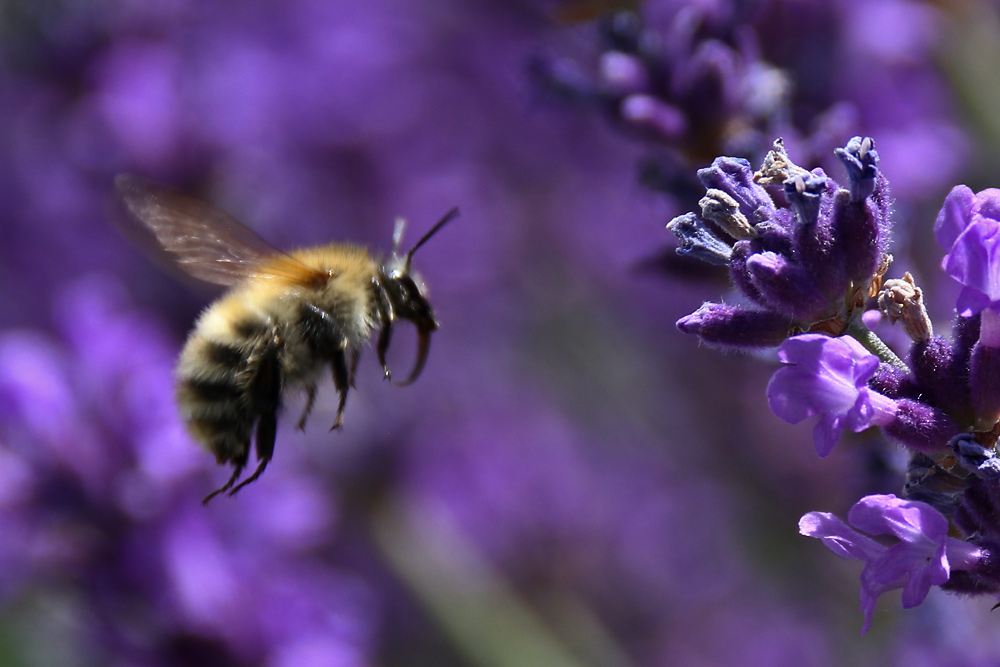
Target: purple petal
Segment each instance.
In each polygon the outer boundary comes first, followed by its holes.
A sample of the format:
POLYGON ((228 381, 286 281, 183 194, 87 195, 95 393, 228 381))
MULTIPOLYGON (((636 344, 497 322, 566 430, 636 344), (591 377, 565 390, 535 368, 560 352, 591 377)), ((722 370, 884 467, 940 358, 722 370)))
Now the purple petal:
POLYGON ((973 194, 966 186, 958 186, 949 193, 935 223, 936 237, 947 251, 942 263, 943 269, 963 287, 957 306, 961 316, 968 316, 979 312, 983 309, 1000 307, 1000 213, 1000 189, 989 189, 973 194))
POLYGON ((937 542, 943 540, 948 531, 948 521, 941 513, 926 503, 901 499, 891 494, 866 496, 853 506, 848 515, 848 520, 852 526, 871 535, 890 534, 906 542, 937 542))
POLYGON ((987 188, 975 194, 974 201, 971 210, 972 216, 976 215, 994 220, 1000 220, 1000 189, 994 188, 987 188))
POLYGON ((824 415, 815 426, 813 430, 814 449, 820 458, 824 458, 829 455, 839 438, 845 427, 842 419, 834 415, 824 415))
POLYGON ((970 317, 981 312, 990 306, 992 302, 987 296, 977 289, 969 287, 962 287, 959 295, 956 300, 956 310, 960 317, 970 317))
POLYGON ((883 593, 896 587, 880 583, 876 581, 874 575, 877 571, 870 562, 862 572, 860 579, 861 583, 860 590, 860 608, 864 615, 864 621, 861 632, 862 635, 866 634, 871 625, 878 597, 883 593))
POLYGON ((904 608, 911 608, 917 606, 923 602, 932 586, 940 586, 946 583, 950 577, 950 565, 945 553, 945 546, 943 542, 929 559, 924 555, 924 565, 911 573, 903 589, 901 601, 904 608))
POLYGON ((946 251, 950 250, 958 236, 968 224, 975 196, 972 190, 963 184, 954 187, 947 196, 935 222, 934 230, 936 240, 946 251))
POLYGON ((892 402, 867 388, 866 383, 878 368, 878 359, 851 338, 832 338, 818 334, 807 334, 787 339, 778 351, 779 358, 788 365, 777 370, 768 385, 767 394, 771 411, 787 422, 795 423, 820 414, 821 418, 814 430, 814 440, 817 453, 821 456, 827 455, 845 428, 858 432, 870 426, 882 412, 892 412, 892 402), (879 409, 875 409, 872 404, 873 399, 879 400, 879 409))
POLYGON ((833 514, 824 512, 809 512, 801 517, 799 524, 799 534, 820 539, 826 547, 842 558, 870 561, 885 551, 886 547, 879 544, 870 538, 854 530, 833 514))
POLYGON ((944 260, 942 265, 946 272, 961 284, 981 291, 992 300, 996 300, 1000 295, 1000 281, 995 274, 995 269, 1000 261, 1000 222, 994 219, 973 214, 969 224, 958 236, 944 260))

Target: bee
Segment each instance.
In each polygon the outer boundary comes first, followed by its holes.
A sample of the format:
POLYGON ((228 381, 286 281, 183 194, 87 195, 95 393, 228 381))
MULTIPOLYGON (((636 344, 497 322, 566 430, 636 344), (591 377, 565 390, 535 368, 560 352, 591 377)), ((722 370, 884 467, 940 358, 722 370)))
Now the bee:
POLYGON ((417 330, 417 356, 409 376, 397 385, 409 385, 422 373, 428 354, 431 334, 440 326, 418 280, 410 272, 413 254, 459 213, 453 208, 404 254, 400 252, 405 221, 396 219, 390 256, 381 263, 362 247, 341 242, 283 253, 216 206, 130 174, 118 174, 114 183, 123 215, 118 217, 124 234, 199 280, 231 288, 201 313, 182 350, 176 369, 176 396, 181 416, 193 438, 215 455, 218 464, 232 464, 235 468, 227 483, 203 499, 205 503, 221 493, 233 494, 260 477, 272 458, 282 398, 289 389, 304 388, 308 397, 297 427, 303 430, 315 399, 317 382, 325 367, 329 367, 340 400, 331 430, 341 426, 349 387, 353 386, 359 354, 378 330, 376 352, 386 380, 392 378, 386 359, 395 320, 410 320, 417 330), (258 465, 253 473, 237 483, 248 461, 252 436, 258 465))

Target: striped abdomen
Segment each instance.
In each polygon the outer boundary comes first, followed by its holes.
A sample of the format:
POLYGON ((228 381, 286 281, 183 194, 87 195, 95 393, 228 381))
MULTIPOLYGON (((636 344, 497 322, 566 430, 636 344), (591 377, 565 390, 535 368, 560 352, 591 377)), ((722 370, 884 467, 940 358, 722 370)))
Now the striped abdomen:
POLYGON ((193 437, 214 454, 219 463, 232 462, 242 469, 247 462, 254 423, 263 414, 276 413, 280 397, 280 373, 278 367, 278 342, 273 325, 262 319, 245 317, 232 322, 225 317, 226 302, 221 302, 206 311, 189 337, 181 354, 177 369, 177 396, 182 418, 193 437))

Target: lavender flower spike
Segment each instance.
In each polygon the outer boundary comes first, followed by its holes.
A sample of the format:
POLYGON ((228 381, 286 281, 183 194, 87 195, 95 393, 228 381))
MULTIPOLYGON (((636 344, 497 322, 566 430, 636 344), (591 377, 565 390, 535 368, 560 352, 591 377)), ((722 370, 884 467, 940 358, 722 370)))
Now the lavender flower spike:
POLYGON ((868 388, 867 383, 879 366, 879 359, 850 337, 832 338, 819 334, 805 334, 786 339, 778 351, 778 357, 786 366, 776 371, 768 385, 767 392, 770 409, 781 419, 793 424, 818 415, 820 419, 813 432, 816 452, 821 457, 827 456, 845 428, 859 432, 873 425, 883 426, 892 423, 898 407, 895 401, 868 388))
POLYGON ((941 586, 948 582, 952 569, 965 570, 974 568, 985 555, 979 547, 959 539, 948 537, 948 520, 934 508, 922 502, 905 500, 890 494, 866 496, 853 506, 848 515, 848 521, 856 530, 849 527, 833 514, 810 511, 799 520, 800 534, 821 539, 828 548, 841 557, 860 560, 866 564, 861 576, 861 609, 865 616, 862 635, 869 630, 878 596, 887 591, 903 588, 902 606, 911 609, 924 601, 932 585, 941 586), (884 546, 867 535, 891 535, 900 541, 892 546, 884 546))
MULTIPOLYGON (((716 264, 727 262, 732 282, 747 300, 771 315, 766 323, 767 334, 777 329, 770 324, 783 319, 787 331, 817 331, 836 336, 844 334, 856 311, 859 316, 872 285, 881 280, 889 261, 886 251, 890 225, 887 181, 877 169, 877 157, 869 139, 854 138, 842 152, 854 168, 851 177, 875 184, 857 186, 870 194, 864 201, 851 201, 851 192, 842 188, 820 168, 809 171, 792 163, 779 138, 759 171, 753 173, 747 160, 722 156, 697 174, 707 193, 699 202, 700 211, 675 218, 668 227, 682 240, 678 252, 716 264), (784 194, 775 191, 780 184, 784 194)), ((714 317, 706 328, 704 313, 697 313, 678 323, 682 331, 698 335, 706 342, 733 347, 757 347, 771 336, 742 339, 736 327, 714 317)))
POLYGON ((1000 189, 987 189, 975 194, 966 186, 956 186, 947 196, 935 223, 935 237, 947 251, 941 265, 947 273, 963 286, 955 304, 960 316, 968 317, 982 312, 981 332, 970 361, 970 391, 978 430, 989 430, 1000 417, 1000 297, 1000 189))

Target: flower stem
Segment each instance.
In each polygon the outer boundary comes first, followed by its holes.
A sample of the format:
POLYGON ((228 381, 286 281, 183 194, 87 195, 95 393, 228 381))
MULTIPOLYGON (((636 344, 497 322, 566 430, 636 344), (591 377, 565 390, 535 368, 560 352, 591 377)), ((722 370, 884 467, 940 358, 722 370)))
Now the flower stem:
POLYGON ((852 317, 847 329, 846 333, 857 340, 868 350, 877 356, 884 362, 895 367, 908 372, 909 368, 881 339, 865 325, 860 316, 852 317))

